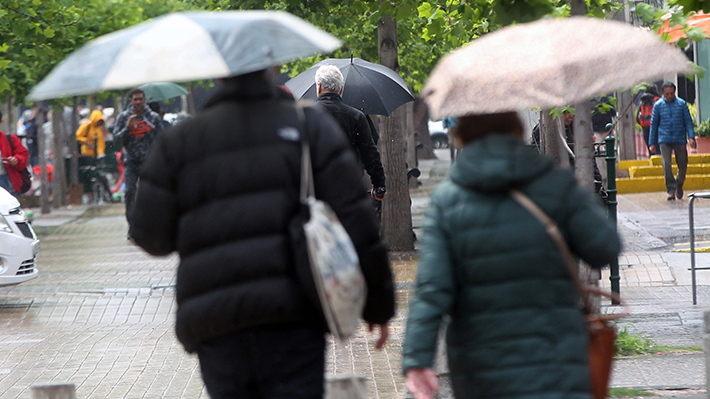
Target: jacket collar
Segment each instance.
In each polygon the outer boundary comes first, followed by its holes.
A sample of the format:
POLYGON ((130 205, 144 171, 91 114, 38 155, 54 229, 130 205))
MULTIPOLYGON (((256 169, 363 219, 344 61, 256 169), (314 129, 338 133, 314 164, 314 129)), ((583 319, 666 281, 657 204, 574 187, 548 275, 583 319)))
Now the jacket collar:
POLYGON ((226 101, 242 101, 259 99, 278 98, 277 92, 278 88, 266 79, 255 73, 248 74, 234 77, 223 80, 216 91, 205 104, 204 109, 209 108, 219 103, 226 101))
POLYGON ((317 101, 325 100, 336 101, 342 102, 342 98, 339 94, 333 93, 323 93, 318 97, 317 101))

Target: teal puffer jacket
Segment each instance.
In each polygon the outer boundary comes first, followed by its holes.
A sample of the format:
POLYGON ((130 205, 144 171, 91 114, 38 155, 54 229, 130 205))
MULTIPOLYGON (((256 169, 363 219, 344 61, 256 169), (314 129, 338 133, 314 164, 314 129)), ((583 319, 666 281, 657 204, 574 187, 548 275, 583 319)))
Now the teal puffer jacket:
POLYGON ((467 144, 451 170, 451 180, 441 184, 432 196, 424 224, 415 297, 411 302, 403 353, 403 369, 432 367, 440 322, 445 315, 450 316, 447 338, 449 365, 456 399, 475 398, 572 398, 587 399, 591 397, 587 356, 587 335, 576 292, 561 256, 540 222, 506 194, 512 187, 524 192, 558 223, 572 251, 590 265, 601 268, 620 253, 620 243, 616 232, 592 197, 592 193, 579 187, 571 171, 558 168, 520 140, 508 134, 494 134, 467 144))

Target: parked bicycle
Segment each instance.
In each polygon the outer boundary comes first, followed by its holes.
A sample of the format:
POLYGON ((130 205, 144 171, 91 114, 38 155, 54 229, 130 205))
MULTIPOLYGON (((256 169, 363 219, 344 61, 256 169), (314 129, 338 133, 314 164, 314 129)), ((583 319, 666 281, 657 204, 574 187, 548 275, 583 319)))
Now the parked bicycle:
POLYGON ((95 162, 94 163, 85 165, 79 167, 80 180, 84 185, 84 192, 89 195, 89 199, 90 203, 97 204, 111 203, 113 200, 109 182, 110 173, 106 170, 108 169, 103 163, 95 162))

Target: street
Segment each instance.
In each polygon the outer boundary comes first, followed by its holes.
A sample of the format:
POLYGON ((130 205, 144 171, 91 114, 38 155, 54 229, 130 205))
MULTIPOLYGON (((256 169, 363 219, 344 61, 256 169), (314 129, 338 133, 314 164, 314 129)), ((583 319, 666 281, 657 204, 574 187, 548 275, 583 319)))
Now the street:
MULTIPOLYGON (((174 336, 173 325, 175 307, 173 285, 178 259, 176 255, 165 258, 151 257, 125 239, 127 229, 123 203, 94 209, 99 211, 59 227, 49 235, 41 237, 40 274, 37 279, 16 286, 0 288, 0 397, 29 399, 31 385, 75 383, 78 398, 167 398, 208 398, 201 379, 196 356, 186 354, 174 336)), ((367 376, 371 397, 394 398, 403 396, 403 380, 400 376, 400 349, 403 328, 402 307, 392 326, 391 340, 384 352, 374 350, 375 336, 366 332, 365 326, 345 345, 330 342, 327 352, 328 374, 358 374, 367 376)), ((400 270, 411 269, 412 257, 405 254, 394 259, 400 270)), ((406 302, 409 290, 399 291, 398 298, 406 302)))
MULTIPOLYGON (((127 230, 123 203, 64 211, 74 216, 64 217, 60 211, 36 217, 35 228, 42 235, 38 278, 16 286, 0 288, 0 398, 31 399, 30 387, 34 385, 74 383, 79 399, 132 398, 208 398, 203 386, 196 357, 185 353, 175 338, 173 328, 175 307, 173 286, 178 259, 176 255, 164 258, 149 256, 125 239, 127 230)), ((673 252, 673 244, 688 238, 687 200, 668 203, 662 193, 621 195, 619 199, 619 230, 624 242, 624 252, 620 258, 622 296, 632 305, 632 315, 618 323, 633 333, 640 333, 662 345, 677 347, 694 347, 702 344, 702 312, 710 307, 710 272, 698 271, 698 305, 692 305, 688 253, 673 252)), ((329 342, 326 353, 326 375, 361 375, 367 378, 368 398, 392 399, 405 397, 406 390, 400 370, 402 344, 408 303, 413 293, 417 253, 392 253, 390 257, 397 287, 397 314, 390 324, 390 340, 382 352, 374 349, 375 335, 368 333, 364 325, 347 343, 329 342)), ((616 362, 612 386, 645 389, 661 389, 660 394, 687 396, 705 388, 703 352, 682 352, 659 355, 621 358, 616 362)), ((422 186, 412 192, 412 210, 414 230, 419 235, 430 191, 448 172, 447 150, 436 150, 440 160, 420 161, 422 186)), ((700 240, 710 235, 710 201, 697 201, 696 206, 696 229, 700 240)), ((698 254, 698 266, 710 266, 710 253, 698 254)), ((604 270, 601 285, 609 289, 608 270, 604 270)))

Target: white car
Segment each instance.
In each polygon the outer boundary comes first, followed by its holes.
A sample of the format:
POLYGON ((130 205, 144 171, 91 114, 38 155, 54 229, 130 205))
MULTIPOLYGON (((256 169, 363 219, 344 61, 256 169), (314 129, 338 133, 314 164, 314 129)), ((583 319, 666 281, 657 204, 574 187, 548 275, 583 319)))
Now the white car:
POLYGON ((5 190, 0 187, 0 286, 15 285, 35 278, 39 275, 36 266, 36 259, 39 252, 39 241, 17 199, 5 190))
POLYGON ((442 121, 437 121, 435 122, 430 120, 428 123, 428 126, 431 137, 433 147, 437 149, 442 148, 448 148, 449 144, 447 135, 448 129, 444 127, 442 121))

